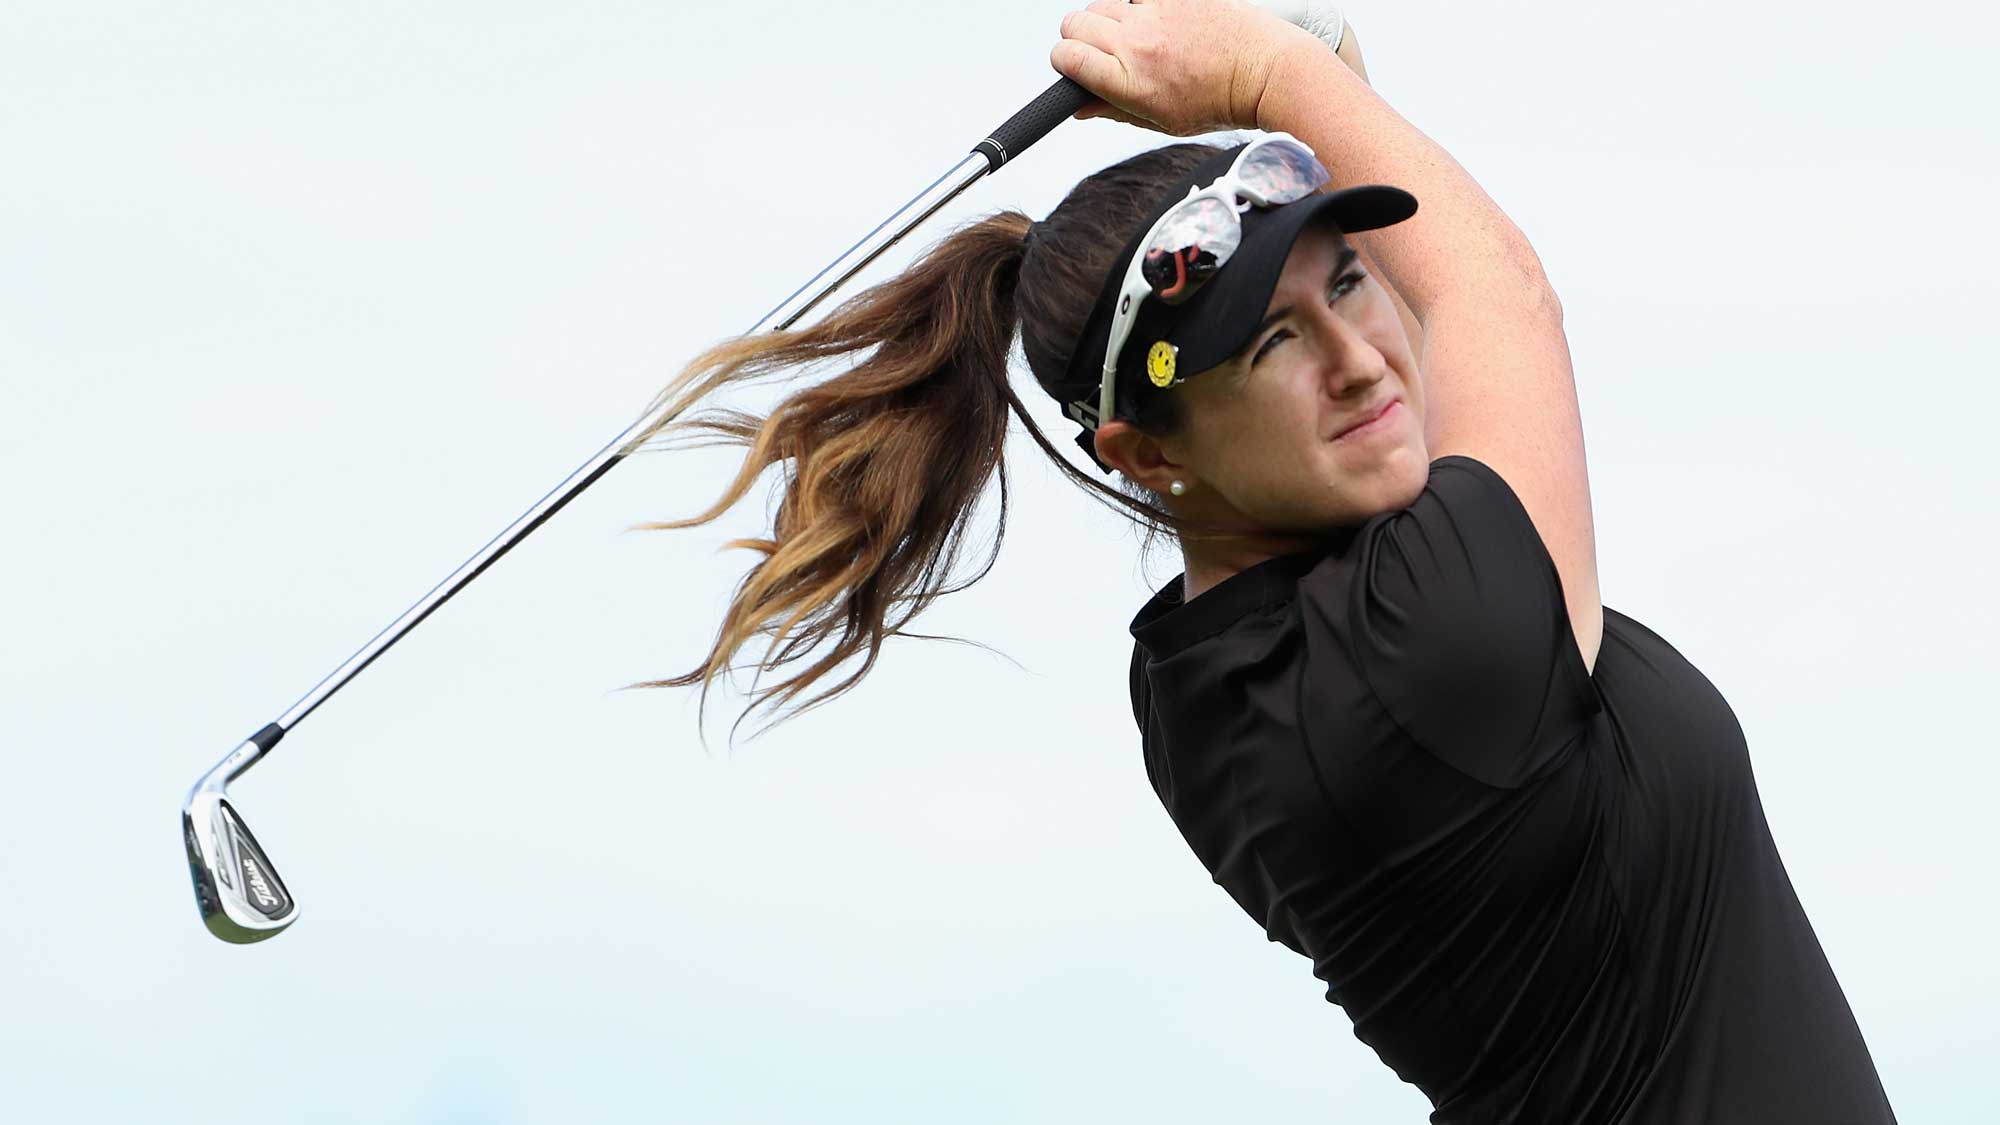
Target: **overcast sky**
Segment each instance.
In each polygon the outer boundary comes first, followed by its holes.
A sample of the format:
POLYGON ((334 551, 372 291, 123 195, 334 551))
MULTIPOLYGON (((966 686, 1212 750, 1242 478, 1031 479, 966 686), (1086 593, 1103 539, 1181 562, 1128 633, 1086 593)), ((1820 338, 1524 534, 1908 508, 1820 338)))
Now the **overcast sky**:
MULTIPOLYGON (((691 692, 617 690, 694 665, 750 555, 721 545, 765 527, 762 494, 713 527, 665 534, 624 529, 701 510, 735 467, 726 449, 635 458, 614 471, 300 727, 234 791, 303 907, 292 931, 247 949, 210 938, 195 916, 175 821, 185 788, 625 427, 683 359, 748 326, 1048 85, 1061 3, 228 3, 7 5, 0 19, 0 478, 7 482, 0 744, 15 789, 0 870, 0 1115, 22 1122, 777 1122, 1422 1121, 1429 1104, 1359 1043, 1305 960, 1268 941, 1202 870, 1147 786, 1125 692, 1131 614, 1176 569, 1041 462, 1017 428, 1007 541, 989 578, 917 624, 993 647, 895 641, 860 689, 761 738, 727 744, 740 693, 714 696, 703 750, 691 692)), ((1378 91, 1461 162, 1531 237, 1564 302, 1588 444, 1603 601, 1665 636, 1718 686, 1742 722, 1779 850, 1905 1123, 1994 1120, 1994 874, 1995 417, 1995 15, 1959 4, 1558 3, 1350 5, 1378 91)), ((1007 205, 1043 216, 1079 177, 1166 137, 1095 120, 1069 124, 939 214, 858 281, 879 281, 955 224, 1007 205)), ((1072 433, 1022 368, 1018 378, 1052 435, 1072 433)))

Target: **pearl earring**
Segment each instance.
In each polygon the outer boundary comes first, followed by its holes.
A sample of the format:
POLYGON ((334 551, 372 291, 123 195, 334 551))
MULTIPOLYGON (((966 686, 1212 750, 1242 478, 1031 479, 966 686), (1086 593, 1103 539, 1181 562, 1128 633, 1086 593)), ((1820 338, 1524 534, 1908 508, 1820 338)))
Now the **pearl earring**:
POLYGON ((1184 482, 1177 480, 1173 480, 1170 486, 1170 490, 1173 495, 1178 496, 1184 495, 1187 487, 1184 482))

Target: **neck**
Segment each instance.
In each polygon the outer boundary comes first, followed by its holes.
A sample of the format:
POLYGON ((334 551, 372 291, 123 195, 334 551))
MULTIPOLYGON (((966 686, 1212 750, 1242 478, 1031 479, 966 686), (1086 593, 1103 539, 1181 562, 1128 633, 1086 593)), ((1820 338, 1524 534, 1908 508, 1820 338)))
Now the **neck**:
POLYGON ((1245 569, 1272 558, 1310 548, 1315 540, 1308 536, 1269 533, 1182 541, 1184 564, 1182 601, 1186 602, 1245 569))

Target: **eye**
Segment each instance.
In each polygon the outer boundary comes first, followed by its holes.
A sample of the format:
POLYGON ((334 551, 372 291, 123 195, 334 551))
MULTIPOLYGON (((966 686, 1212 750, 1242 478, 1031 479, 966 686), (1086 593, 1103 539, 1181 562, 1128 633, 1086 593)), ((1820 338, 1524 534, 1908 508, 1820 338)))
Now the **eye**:
MULTIPOLYGON (((1366 272, 1357 268, 1337 279, 1331 288, 1329 298, 1330 303, 1358 287, 1366 278, 1366 272)), ((1252 357, 1251 364, 1255 365, 1279 341, 1292 335, 1290 330, 1281 328, 1267 338, 1252 357)))

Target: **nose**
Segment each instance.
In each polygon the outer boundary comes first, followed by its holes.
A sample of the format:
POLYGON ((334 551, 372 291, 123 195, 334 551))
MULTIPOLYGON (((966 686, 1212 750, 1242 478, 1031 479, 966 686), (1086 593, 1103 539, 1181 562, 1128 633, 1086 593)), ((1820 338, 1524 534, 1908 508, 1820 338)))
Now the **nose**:
POLYGON ((1385 356, 1361 331, 1335 308, 1318 303, 1307 321, 1307 334, 1330 395, 1342 397, 1377 382, 1387 374, 1389 365, 1385 356))

